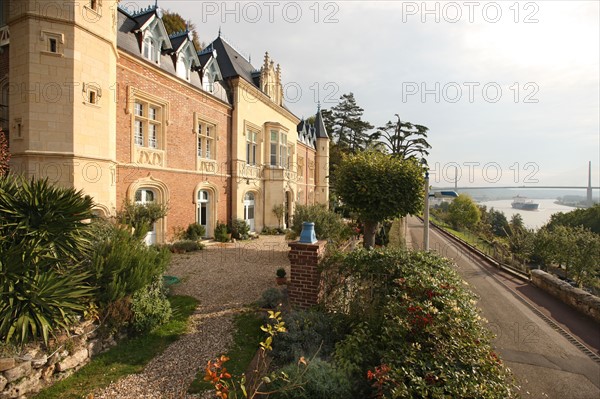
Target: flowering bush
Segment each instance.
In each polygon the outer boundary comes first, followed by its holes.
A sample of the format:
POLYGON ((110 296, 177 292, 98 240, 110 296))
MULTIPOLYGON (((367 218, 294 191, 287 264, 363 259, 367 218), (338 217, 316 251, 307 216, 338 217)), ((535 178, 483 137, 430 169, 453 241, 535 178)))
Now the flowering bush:
POLYGON ((464 283, 447 260, 430 253, 417 253, 391 250, 381 251, 359 251, 333 256, 326 265, 326 273, 337 275, 338 288, 328 287, 325 306, 351 314, 356 324, 351 333, 337 345, 334 358, 338 367, 349 375, 351 380, 357 382, 354 397, 408 398, 413 397, 508 398, 515 397, 509 371, 493 351, 490 343, 491 335, 484 325, 475 304, 475 295, 463 287, 464 283), (347 288, 340 290, 340 279, 347 288))

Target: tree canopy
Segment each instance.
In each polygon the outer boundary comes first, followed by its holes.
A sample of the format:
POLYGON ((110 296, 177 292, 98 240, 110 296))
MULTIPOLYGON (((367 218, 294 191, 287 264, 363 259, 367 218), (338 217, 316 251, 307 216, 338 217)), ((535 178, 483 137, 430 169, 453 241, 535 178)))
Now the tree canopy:
POLYGON ((372 136, 392 155, 404 159, 412 158, 423 159, 430 154, 428 150, 432 147, 427 141, 427 133, 429 129, 424 126, 401 121, 400 117, 396 113, 397 122, 388 121, 383 127, 379 127, 377 132, 372 136))
POLYGON ((479 222, 481 217, 481 213, 478 207, 468 195, 464 194, 461 194, 453 200, 448 209, 449 213, 449 221, 454 228, 465 228, 469 229, 475 227, 479 222))
POLYGON ((358 214, 365 225, 364 234, 364 247, 374 247, 374 238, 378 223, 388 218, 404 216, 410 213, 415 214, 421 211, 423 206, 424 179, 422 166, 414 160, 404 160, 374 151, 367 151, 358 153, 342 155, 342 160, 335 172, 335 189, 342 202, 358 214))
POLYGON ((197 33, 195 24, 190 20, 186 20, 179 14, 166 9, 163 14, 162 20, 164 24, 166 30, 169 35, 179 32, 188 30, 192 32, 193 38, 193 42, 197 50, 204 48, 204 43, 200 42, 199 38, 197 33))
POLYGON ((333 120, 332 129, 332 137, 338 145, 349 150, 349 152, 355 152, 366 149, 370 141, 370 136, 367 132, 375 126, 362 119, 364 109, 357 105, 353 92, 340 96, 340 102, 335 106, 331 108, 331 119, 333 120))
POLYGON ((565 226, 574 227, 581 226, 589 229, 596 234, 600 234, 600 203, 590 208, 584 209, 577 209, 566 213, 560 212, 552 215, 550 221, 547 225, 550 229, 559 226, 565 226))

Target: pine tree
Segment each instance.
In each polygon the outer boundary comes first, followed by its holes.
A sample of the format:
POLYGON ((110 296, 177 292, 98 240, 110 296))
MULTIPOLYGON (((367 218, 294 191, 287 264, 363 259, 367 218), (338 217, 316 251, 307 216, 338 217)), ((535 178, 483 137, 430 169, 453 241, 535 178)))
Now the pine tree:
POLYGON ((332 139, 342 148, 354 153, 365 149, 370 141, 370 135, 366 132, 374 127, 369 122, 362 120, 364 109, 358 106, 352 92, 351 93, 342 95, 338 104, 331 109, 332 112, 331 117, 333 121, 332 132, 332 139))

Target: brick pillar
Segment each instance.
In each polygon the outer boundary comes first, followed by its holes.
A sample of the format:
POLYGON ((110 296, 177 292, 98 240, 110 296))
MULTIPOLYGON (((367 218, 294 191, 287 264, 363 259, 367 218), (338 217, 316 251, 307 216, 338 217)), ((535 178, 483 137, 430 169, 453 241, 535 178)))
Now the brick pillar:
POLYGON ((320 273, 318 270, 318 264, 325 251, 326 245, 326 241, 318 241, 312 244, 301 243, 297 241, 288 244, 290 248, 288 256, 291 265, 290 282, 288 286, 288 293, 291 306, 299 308, 305 309, 317 304, 318 300, 320 281, 320 273))

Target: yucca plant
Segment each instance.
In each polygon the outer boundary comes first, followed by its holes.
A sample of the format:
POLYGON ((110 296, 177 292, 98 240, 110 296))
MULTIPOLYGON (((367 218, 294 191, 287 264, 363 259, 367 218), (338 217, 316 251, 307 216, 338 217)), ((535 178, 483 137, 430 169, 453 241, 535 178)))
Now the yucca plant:
POLYGON ((91 297, 93 289, 86 281, 90 276, 79 268, 74 266, 66 273, 56 270, 54 257, 44 248, 21 243, 2 250, 0 258, 0 295, 3 299, 0 303, 0 336, 3 341, 23 344, 34 338, 42 338, 47 344, 49 335, 60 329, 65 329, 75 321, 91 297))
POLYGON ((39 180, 32 179, 28 180, 22 177, 10 174, 0 180, 0 237, 11 243, 35 241, 39 245, 45 247, 60 263, 64 260, 73 261, 81 258, 90 248, 90 231, 87 221, 94 217, 92 212, 93 202, 91 198, 72 188, 65 188, 51 185, 47 179, 39 180))
POLYGON ((91 247, 91 237, 88 219, 93 219, 91 198, 73 189, 52 186, 47 180, 29 180, 10 174, 0 179, 0 298, 0 340, 24 343, 31 339, 41 337, 47 342, 49 335, 62 328, 68 327, 78 316, 91 296, 93 289, 87 282, 89 275, 81 266, 91 247))

